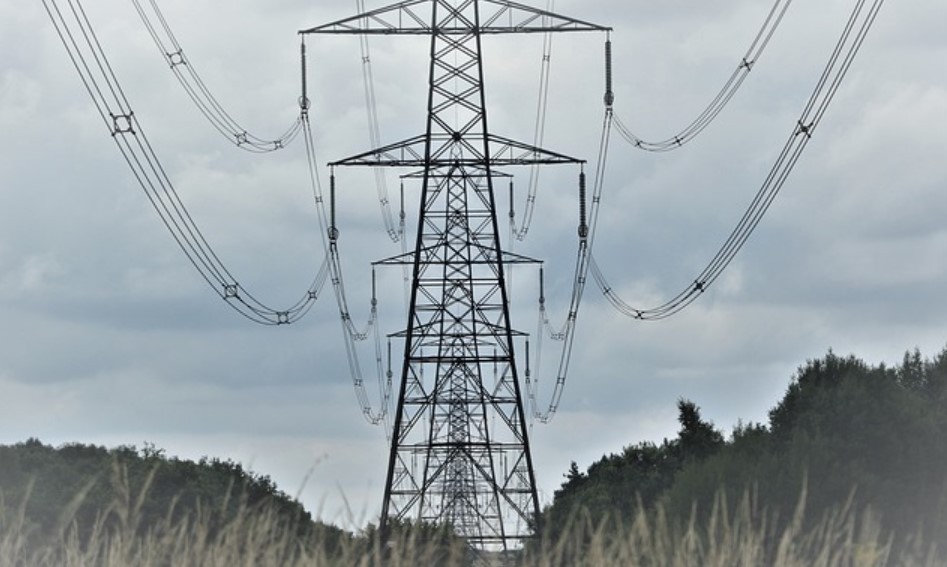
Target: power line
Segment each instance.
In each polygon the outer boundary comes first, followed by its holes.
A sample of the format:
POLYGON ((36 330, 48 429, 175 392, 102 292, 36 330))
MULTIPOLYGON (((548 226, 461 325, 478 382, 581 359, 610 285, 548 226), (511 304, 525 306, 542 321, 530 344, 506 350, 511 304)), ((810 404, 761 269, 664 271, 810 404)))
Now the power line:
MULTIPOLYGON (((378 115, 374 76, 369 38, 365 35, 359 35, 359 42, 365 102, 368 121, 369 140, 372 147, 381 147, 381 131, 378 115)), ((404 224, 395 222, 390 202, 386 176, 382 168, 378 167, 372 169, 384 226, 391 241, 397 243, 404 238, 404 224)), ((365 11, 364 0, 355 0, 356 10, 360 13, 365 11)), ((406 243, 402 248, 402 253, 407 252, 406 243)))
MULTIPOLYGON (((406 236, 406 217, 404 207, 404 187, 402 182, 400 189, 400 201, 401 205, 397 222, 395 222, 392 210, 387 179, 384 169, 380 167, 374 167, 373 173, 381 214, 385 229, 391 241, 401 244, 401 254, 408 254, 408 244, 406 236)), ((363 34, 359 34, 359 40, 365 101, 370 143, 373 148, 381 147, 381 133, 370 44, 368 36, 363 34)), ((410 290, 410 269, 405 265, 402 269, 402 280, 404 291, 406 309, 410 290)), ((355 0, 357 13, 365 13, 364 0, 355 0)))
POLYGON ((286 325, 297 321, 306 315, 319 296, 329 273, 329 261, 323 261, 309 287, 295 303, 283 309, 275 309, 263 303, 241 285, 222 262, 191 216, 162 166, 118 80, 79 0, 66 0, 67 12, 62 11, 57 0, 44 0, 44 6, 67 53, 98 113, 147 198, 176 243, 207 284, 231 307, 249 320, 265 325, 286 325))
POLYGON ((659 141, 647 141, 634 134, 616 113, 613 126, 623 139, 637 149, 652 152, 668 152, 679 148, 691 141, 712 123, 726 107, 739 90, 749 74, 759 60, 786 14, 792 0, 776 0, 750 46, 730 76, 715 96, 699 115, 678 133, 659 141))
POLYGON ((584 188, 584 170, 580 178, 580 219, 578 230, 578 243, 568 310, 564 323, 557 329, 551 325, 546 310, 546 302, 541 284, 539 303, 539 317, 535 369, 539 370, 543 341, 546 337, 561 344, 553 389, 547 404, 541 405, 538 401, 539 377, 534 378, 538 371, 525 376, 527 394, 532 408, 532 418, 548 424, 557 413, 567 380, 572 358, 576 325, 586 285, 596 231, 610 148, 610 135, 613 117, 611 102, 613 101, 611 82, 606 81, 606 105, 593 177, 591 203, 587 203, 584 188), (588 208, 587 218, 582 212, 588 208))
POLYGON ((812 137, 851 66, 885 0, 874 0, 866 9, 866 0, 858 0, 828 61, 793 130, 760 188, 727 239, 704 269, 678 294, 661 305, 649 308, 637 308, 623 300, 606 280, 603 272, 592 257, 590 264, 592 275, 607 299, 622 314, 637 320, 658 320, 667 318, 683 310, 707 290, 723 273, 746 243, 779 193, 812 137))
POLYGON ((605 166, 608 160, 610 134, 613 123, 611 75, 611 62, 607 59, 606 109, 603 124, 591 204, 589 208, 588 237, 580 241, 575 267, 570 306, 565 323, 558 330, 550 324, 541 283, 537 345, 533 367, 535 373, 526 374, 526 389, 532 408, 533 417, 544 423, 551 421, 557 411, 568 375, 576 320, 589 272, 613 307, 623 314, 637 320, 658 320, 667 318, 683 310, 707 290, 726 269, 754 231, 791 172, 836 93, 885 0, 875 0, 866 13, 864 0, 860 0, 855 7, 800 119, 761 188, 728 239, 708 265, 689 286, 676 296, 662 305, 649 309, 638 309, 625 302, 607 282, 592 252, 602 198, 605 166), (561 343, 557 373, 549 403, 542 409, 537 400, 538 378, 533 378, 539 371, 544 337, 561 343))
POLYGON ((140 0, 132 0, 134 7, 157 48, 188 96, 201 113, 216 130, 231 143, 244 150, 256 153, 265 153, 280 150, 289 145, 299 134, 302 124, 299 114, 281 135, 274 139, 265 139, 250 132, 231 116, 207 86, 174 34, 166 18, 155 0, 149 0, 150 7, 160 25, 156 26, 152 18, 142 6, 140 0))
MULTIPOLYGON (((533 143, 534 147, 542 147, 544 142, 550 90, 553 38, 553 32, 544 32, 543 37, 543 44, 535 124, 534 128, 533 143)), ((510 231, 514 238, 519 241, 525 240, 530 229, 535 209, 540 176, 540 168, 537 164, 530 167, 526 198, 521 223, 517 226, 514 204, 513 185, 510 181, 510 208, 509 215, 510 231)), ((555 0, 547 0, 546 13, 551 14, 555 8, 555 0)))
MULTIPOLYGON (((377 303, 373 298, 371 313, 364 331, 356 328, 349 313, 337 244, 327 237, 328 230, 322 231, 326 255, 308 289, 298 301, 284 309, 274 309, 265 305, 239 284, 207 241, 180 198, 136 117, 82 7, 80 0, 66 0, 72 18, 66 18, 57 0, 44 0, 44 6, 88 94, 139 185, 176 243, 207 284, 231 307, 251 321, 266 325, 290 325, 307 315, 330 279, 339 308, 349 365, 358 400, 368 421, 376 425, 384 422, 389 412, 392 377, 383 369, 383 352, 377 322, 377 303), (374 410, 367 393, 355 344, 369 339, 374 342, 374 362, 379 378, 380 410, 374 410)), ((300 99, 299 131, 304 133, 310 181, 320 222, 325 228, 330 226, 317 170, 311 126, 308 117, 308 101, 305 95, 305 55, 303 51, 303 95, 300 99)))
POLYGON ((301 116, 311 190, 322 230, 321 237, 326 254, 328 270, 338 310, 350 376, 363 417, 372 425, 383 425, 386 436, 390 436, 392 428, 390 422, 393 375, 391 369, 390 350, 386 369, 379 321, 374 270, 372 276, 372 295, 369 316, 363 330, 356 327, 349 306, 339 246, 340 234, 335 223, 335 177, 333 172, 330 178, 330 197, 327 204, 319 174, 314 139, 307 109, 301 116), (371 340, 373 348, 372 365, 375 369, 379 394, 377 408, 367 390, 365 377, 362 367, 358 344, 371 340))
MULTIPOLYGON (((408 329, 392 336, 406 339, 400 395, 393 426, 389 421, 392 393, 391 343, 381 341, 374 269, 370 313, 363 328, 355 325, 346 293, 335 214, 336 175, 331 171, 328 203, 322 191, 308 109, 305 43, 301 48, 302 92, 299 115, 286 140, 303 133, 310 182, 326 256, 311 286, 298 302, 282 312, 265 306, 239 285, 200 231, 160 163, 110 65, 79 0, 65 0, 72 18, 65 16, 56 0, 44 0, 44 6, 88 94, 131 170, 161 220, 202 278, 233 308, 257 324, 286 325, 306 315, 328 281, 332 283, 345 343, 347 360, 359 405, 369 423, 384 424, 392 444, 383 523, 389 510, 400 517, 418 504, 421 518, 447 521, 480 545, 501 545, 525 537, 522 525, 538 508, 514 351, 514 339, 524 336, 512 329, 505 271, 508 265, 535 262, 500 249, 493 179, 507 177, 494 167, 585 162, 539 148, 544 133, 549 89, 552 31, 608 31, 603 27, 552 14, 553 0, 545 12, 503 0, 479 0, 493 12, 481 13, 477 1, 456 5, 444 0, 430 0, 434 9, 430 21, 418 15, 419 0, 411 0, 369 13, 358 0, 360 15, 301 33, 359 33, 369 134, 374 149, 333 164, 372 166, 387 233, 404 248, 404 210, 396 229, 382 167, 423 167, 421 207, 415 252, 375 263, 379 265, 412 265, 413 273, 408 329), (487 128, 479 34, 540 32, 545 34, 533 147, 491 134, 487 128), (427 134, 382 147, 367 34, 430 34, 432 42, 427 134), (367 390, 358 344, 370 341, 379 394, 377 406, 367 390), (494 458, 501 453, 520 463, 502 471, 494 458), (458 500, 472 496, 487 503, 490 513, 458 500), (483 383, 483 370, 492 364, 494 381, 492 392, 483 383), (498 421, 509 440, 500 442, 488 432, 498 421), (435 484, 442 500, 436 505, 423 503, 435 484), (426 454, 421 475, 414 458, 426 454), (511 517, 518 523, 507 532, 503 522, 511 517), (424 368, 436 375, 425 380, 424 368), (430 428, 417 426, 427 418, 430 428)), ((764 182, 725 243, 698 276, 678 296, 652 309, 636 309, 616 295, 593 255, 613 127, 642 150, 665 151, 682 145, 705 129, 732 98, 779 25, 791 0, 777 0, 744 60, 705 111, 675 138, 651 144, 632 136, 613 113, 611 38, 606 41, 605 110, 590 192, 583 166, 579 179, 578 241, 569 306, 563 325, 555 327, 548 316, 541 269, 535 369, 538 376, 545 337, 562 345, 548 406, 538 403, 539 379, 532 376, 527 342, 526 388, 531 417, 547 423, 559 408, 572 357, 576 323, 590 272, 612 306, 638 320, 665 319, 685 309, 716 281, 749 239, 794 168, 842 83, 884 1, 859 0, 799 120, 764 182)), ((137 0, 133 1, 151 35, 196 104, 220 132, 253 150, 272 151, 280 143, 251 141, 193 71, 154 0, 150 3, 171 46, 170 51, 137 0)), ((539 173, 532 169, 526 211, 518 228, 511 210, 510 229, 516 239, 526 238, 533 212, 539 173)))

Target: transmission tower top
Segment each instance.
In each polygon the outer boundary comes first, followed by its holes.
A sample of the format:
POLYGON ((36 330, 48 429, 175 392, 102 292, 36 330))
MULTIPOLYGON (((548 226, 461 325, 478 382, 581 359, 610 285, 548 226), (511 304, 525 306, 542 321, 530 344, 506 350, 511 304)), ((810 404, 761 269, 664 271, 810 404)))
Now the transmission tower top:
MULTIPOLYGON (((303 30, 299 34, 386 35, 424 35, 455 38, 439 48, 453 52, 461 51, 468 55, 475 54, 467 67, 443 73, 433 86, 434 94, 440 101, 429 100, 429 113, 441 114, 444 108, 473 110, 470 121, 462 121, 453 128, 440 121, 426 133, 329 163, 333 166, 381 166, 425 168, 456 164, 490 171, 495 167, 548 164, 581 163, 583 160, 496 135, 473 126, 479 122, 483 100, 478 100, 483 94, 479 43, 471 48, 467 43, 483 34, 576 32, 611 32, 610 28, 504 0, 410 0, 303 30), (447 93, 447 87, 440 82, 448 78, 462 78, 469 88, 457 93, 447 93), (458 145, 464 146, 465 152, 454 152, 458 145)), ((443 53, 432 53, 432 61, 444 62, 443 53)))

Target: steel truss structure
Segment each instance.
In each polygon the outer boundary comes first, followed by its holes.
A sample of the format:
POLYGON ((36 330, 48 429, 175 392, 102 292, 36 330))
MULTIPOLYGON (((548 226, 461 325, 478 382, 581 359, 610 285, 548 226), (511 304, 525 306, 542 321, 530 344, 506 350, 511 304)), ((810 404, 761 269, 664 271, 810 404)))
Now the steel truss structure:
POLYGON ((447 524, 477 549, 498 551, 517 549, 537 528, 539 505, 513 339, 524 335, 512 329, 504 267, 533 260, 502 251, 493 179, 506 176, 498 167, 582 163, 578 159, 491 134, 488 128, 481 47, 484 34, 609 30, 601 26, 502 0, 410 0, 299 32, 305 34, 430 35, 430 63, 426 129, 423 134, 335 162, 330 166, 406 167, 416 169, 407 175, 421 179, 421 199, 415 251, 376 264, 410 265, 412 278, 407 328, 394 336, 404 338, 404 357, 392 435, 381 522, 383 534, 393 519, 447 524))

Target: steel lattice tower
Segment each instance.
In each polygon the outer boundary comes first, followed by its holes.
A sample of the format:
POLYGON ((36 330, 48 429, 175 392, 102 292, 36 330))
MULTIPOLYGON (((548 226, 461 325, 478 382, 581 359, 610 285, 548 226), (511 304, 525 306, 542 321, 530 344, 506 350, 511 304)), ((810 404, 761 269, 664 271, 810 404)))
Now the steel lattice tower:
POLYGON ((415 168, 407 175, 421 179, 421 204, 414 253, 377 263, 411 266, 412 280, 407 329, 395 335, 404 339, 405 345, 381 520, 383 534, 391 518, 448 524, 477 549, 512 550, 528 535, 540 513, 513 340, 522 334, 512 329, 505 271, 508 265, 532 260, 502 251, 493 179, 505 175, 498 167, 575 163, 582 161, 498 136, 488 130, 481 45, 486 34, 605 31, 604 27, 502 0, 411 0, 306 30, 302 34, 406 34, 430 36, 430 64, 426 131, 421 135, 334 162, 332 166, 385 166, 415 168))

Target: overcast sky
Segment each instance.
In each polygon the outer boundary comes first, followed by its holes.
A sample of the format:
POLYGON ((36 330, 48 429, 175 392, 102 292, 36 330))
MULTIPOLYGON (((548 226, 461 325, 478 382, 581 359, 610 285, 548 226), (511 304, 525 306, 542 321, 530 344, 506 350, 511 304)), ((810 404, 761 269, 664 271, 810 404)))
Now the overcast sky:
MULTIPOLYGON (((374 517, 381 505, 387 451, 384 431, 363 421, 348 375, 336 305, 327 293, 302 323, 280 328, 258 327, 236 315, 205 286, 162 226, 96 114, 39 2, 2 2, 0 14, 0 444, 36 437, 47 443, 154 444, 175 456, 232 458, 273 479, 290 494, 305 484, 303 503, 330 521, 354 526, 374 517)), ((548 502, 572 459, 582 466, 630 444, 676 435, 676 400, 690 398, 725 433, 739 421, 765 421, 799 365, 829 350, 892 363, 915 346, 931 357, 947 345, 943 292, 947 279, 947 34, 947 5, 941 0, 887 3, 834 104, 767 217, 726 274, 692 307, 666 322, 639 323, 614 312, 594 286, 588 288, 579 321, 572 369, 557 419, 531 429, 541 500, 548 502)), ((596 247, 600 265, 627 301, 648 308, 692 282, 737 221, 788 137, 855 1, 796 0, 770 46, 733 102, 704 135, 681 150, 656 156, 632 149, 614 135, 596 247)), ((197 113, 158 54, 128 0, 98 0, 85 6, 145 131, 198 224, 243 286, 275 305, 290 304, 305 290, 323 255, 301 143, 265 157, 244 153, 227 144, 197 113)), ((614 27, 616 111, 643 139, 671 136, 701 111, 740 59, 771 6, 770 0, 559 0, 556 11, 614 27)), ((274 137, 294 119, 299 91, 298 30, 354 13, 356 2, 162 0, 161 6, 194 65, 233 116, 262 137, 274 137)), ((561 34, 554 39, 546 147, 594 161, 603 110, 603 35, 561 34)), ((309 71, 317 150, 322 164, 370 148, 356 39, 311 37, 309 71)), ((547 299, 554 320, 565 315, 574 256, 577 169, 562 167, 543 172, 533 230, 515 251, 546 260, 547 299)), ((531 142, 542 50, 540 36, 509 36, 484 40, 491 128, 502 135, 531 142)), ((374 38, 371 45, 383 142, 396 141, 423 132, 427 47, 420 38, 374 38)), ((341 248, 354 319, 367 318, 371 261, 399 253, 385 234, 370 175, 339 171, 341 248)), ((536 327, 536 271, 520 270, 514 276, 514 325, 532 333, 536 327)), ((383 331, 395 332, 404 326, 404 304, 398 291, 381 294, 383 331)), ((555 355, 549 348, 542 367, 540 396, 548 395, 555 355)), ((417 187, 407 187, 409 223, 416 222, 417 187)), ((400 273, 381 276, 397 291, 400 273)), ((518 171, 520 198, 529 172, 518 171)))

